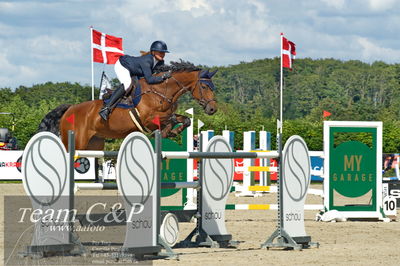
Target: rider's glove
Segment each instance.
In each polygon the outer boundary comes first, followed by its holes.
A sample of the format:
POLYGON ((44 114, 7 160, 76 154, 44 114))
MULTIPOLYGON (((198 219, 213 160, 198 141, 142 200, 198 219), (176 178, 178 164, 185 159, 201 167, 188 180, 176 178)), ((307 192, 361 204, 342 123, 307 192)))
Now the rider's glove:
POLYGON ((162 75, 162 79, 165 80, 169 78, 171 78, 172 74, 172 72, 170 69, 169 71, 165 73, 162 75))

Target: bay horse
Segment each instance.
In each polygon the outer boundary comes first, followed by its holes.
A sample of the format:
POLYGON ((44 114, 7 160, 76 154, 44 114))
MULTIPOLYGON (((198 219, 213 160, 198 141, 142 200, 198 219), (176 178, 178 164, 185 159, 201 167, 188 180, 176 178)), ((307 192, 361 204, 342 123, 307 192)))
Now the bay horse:
MULTIPOLYGON (((141 87, 141 100, 136 107, 139 113, 142 125, 150 131, 156 130, 158 126, 152 122, 158 115, 160 120, 162 137, 172 137, 181 133, 184 129, 190 125, 190 119, 184 115, 176 114, 179 98, 186 93, 190 92, 192 96, 204 109, 205 113, 212 116, 217 110, 217 105, 214 95, 214 85, 211 80, 217 70, 213 72, 201 69, 188 62, 183 61, 179 62, 171 62, 171 65, 160 66, 155 75, 160 75, 166 71, 172 71, 172 77, 159 84, 148 85, 144 79, 139 80, 141 87), (180 123, 183 124, 174 129, 175 126, 180 123)), ((38 131, 49 131, 60 136, 65 147, 68 148, 68 130, 75 130, 75 142, 77 150, 104 150, 104 138, 123 138, 133 131, 140 131, 138 127, 133 121, 129 113, 130 109, 115 108, 107 121, 102 120, 99 114, 98 114, 103 105, 103 100, 93 100, 74 105, 64 104, 59 106, 47 114, 40 123, 38 131)))

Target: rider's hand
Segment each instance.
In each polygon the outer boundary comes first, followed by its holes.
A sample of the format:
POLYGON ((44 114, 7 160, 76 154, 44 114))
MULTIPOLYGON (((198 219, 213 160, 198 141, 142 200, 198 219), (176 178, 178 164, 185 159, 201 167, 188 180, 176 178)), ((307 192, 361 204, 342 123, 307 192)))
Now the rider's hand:
POLYGON ((162 75, 162 79, 165 80, 172 77, 172 71, 170 70, 168 71, 162 75))

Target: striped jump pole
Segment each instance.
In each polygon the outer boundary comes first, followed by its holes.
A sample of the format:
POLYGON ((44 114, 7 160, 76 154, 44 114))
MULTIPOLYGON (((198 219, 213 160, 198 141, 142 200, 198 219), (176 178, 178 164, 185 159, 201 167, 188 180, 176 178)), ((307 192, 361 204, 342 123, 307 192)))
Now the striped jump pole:
MULTIPOLYGON (((278 204, 229 204, 226 206, 227 210, 278 210, 279 206, 278 204)), ((323 209, 324 206, 321 204, 307 204, 309 205, 304 205, 304 210, 319 210, 323 209)))

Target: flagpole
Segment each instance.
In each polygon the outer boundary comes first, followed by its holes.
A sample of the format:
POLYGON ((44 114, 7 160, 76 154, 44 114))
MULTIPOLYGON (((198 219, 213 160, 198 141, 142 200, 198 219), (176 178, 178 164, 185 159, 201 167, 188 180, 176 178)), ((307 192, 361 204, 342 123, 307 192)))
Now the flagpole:
POLYGON ((283 111, 283 58, 282 54, 283 50, 283 33, 281 33, 281 49, 280 53, 281 58, 280 88, 280 114, 279 129, 277 137, 277 148, 279 156, 279 165, 278 170, 277 189, 278 215, 278 226, 276 230, 268 239, 265 243, 261 245, 262 248, 275 247, 284 247, 288 246, 284 243, 292 243, 294 242, 290 236, 285 232, 284 228, 284 213, 283 187, 283 173, 282 169, 283 157, 282 145, 283 111), (276 243, 273 242, 277 239, 276 243))
POLYGON ((92 100, 94 100, 94 71, 93 54, 93 28, 94 27, 90 26, 91 45, 91 71, 92 81, 91 79, 92 87, 92 100))
POLYGON ((283 144, 282 145, 283 139, 282 141, 283 135, 283 56, 282 52, 283 48, 283 33, 281 33, 281 54, 280 52, 281 58, 281 64, 280 69, 281 67, 280 80, 280 126, 277 143, 278 147, 279 158, 278 179, 278 184, 277 182, 278 190, 277 196, 278 206, 278 228, 277 230, 278 234, 278 238, 282 239, 283 231, 283 224, 284 220, 283 213, 283 193, 282 195, 283 188, 283 184, 282 180, 283 176, 282 166, 283 160, 283 152, 282 148, 283 144))
MULTIPOLYGON (((283 51, 287 52, 286 47, 283 50, 283 44, 287 42, 286 37, 283 41, 283 33, 281 33, 281 66, 280 85, 280 120, 279 125, 280 125, 277 136, 277 147, 279 155, 278 179, 277 179, 278 219, 278 227, 268 239, 261 246, 262 248, 279 247, 283 247, 285 248, 290 247, 296 249, 300 247, 300 250, 302 245, 300 244, 303 240, 298 239, 299 243, 291 237, 284 227, 284 223, 287 217, 286 218, 287 211, 284 206, 284 198, 289 197, 283 193, 283 181, 285 177, 283 175, 283 162, 285 157, 282 150, 283 136, 283 78, 283 51)), ((292 55, 296 55, 294 43, 288 41, 288 46, 289 66, 291 69, 292 55)), ((287 67, 286 63, 284 67, 287 67)))
POLYGON ((283 129, 283 58, 282 54, 283 40, 283 33, 281 33, 281 43, 280 47, 281 49, 280 56, 281 54, 280 75, 280 128, 279 132, 281 135, 283 131, 282 127, 283 129))

